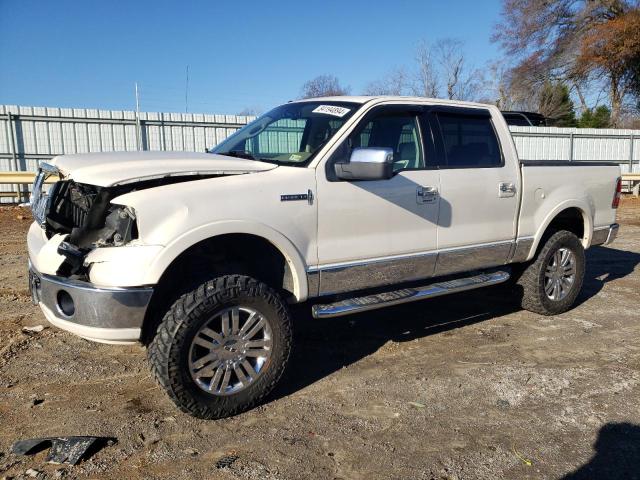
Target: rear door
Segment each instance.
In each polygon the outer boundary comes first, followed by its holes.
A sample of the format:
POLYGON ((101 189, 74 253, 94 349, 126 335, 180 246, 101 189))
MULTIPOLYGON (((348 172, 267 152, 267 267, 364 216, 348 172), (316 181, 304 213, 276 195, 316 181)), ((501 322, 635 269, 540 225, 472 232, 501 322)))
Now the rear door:
POLYGON ((490 110, 481 108, 438 107, 430 110, 425 114, 424 121, 430 125, 436 146, 440 180, 440 193, 438 231, 438 256, 435 275, 441 275, 503 264, 507 262, 516 233, 516 219, 519 202, 519 174, 515 162, 505 160, 490 110))

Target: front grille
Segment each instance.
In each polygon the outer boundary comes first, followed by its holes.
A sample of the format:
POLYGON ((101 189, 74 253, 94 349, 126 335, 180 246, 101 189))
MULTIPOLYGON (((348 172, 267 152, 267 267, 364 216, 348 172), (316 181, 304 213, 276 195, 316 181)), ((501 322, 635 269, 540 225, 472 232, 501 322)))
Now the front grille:
POLYGON ((78 227, 84 225, 88 212, 84 210, 79 206, 73 203, 69 203, 68 206, 70 211, 71 217, 74 227, 78 227))
POLYGON ((54 227, 58 231, 65 231, 69 232, 75 228, 81 228, 86 226, 88 216, 90 211, 94 204, 97 193, 93 187, 75 183, 72 181, 63 181, 57 183, 54 189, 52 189, 47 221, 49 225, 54 227))

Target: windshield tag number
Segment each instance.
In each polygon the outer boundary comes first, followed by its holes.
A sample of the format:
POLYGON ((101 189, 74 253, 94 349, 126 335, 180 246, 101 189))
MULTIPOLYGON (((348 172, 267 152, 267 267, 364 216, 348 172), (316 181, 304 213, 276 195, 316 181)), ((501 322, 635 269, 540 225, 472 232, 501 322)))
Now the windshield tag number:
POLYGON ((342 107, 329 105, 321 105, 317 107, 311 112, 316 113, 326 114, 338 117, 342 117, 348 113, 350 109, 342 107))

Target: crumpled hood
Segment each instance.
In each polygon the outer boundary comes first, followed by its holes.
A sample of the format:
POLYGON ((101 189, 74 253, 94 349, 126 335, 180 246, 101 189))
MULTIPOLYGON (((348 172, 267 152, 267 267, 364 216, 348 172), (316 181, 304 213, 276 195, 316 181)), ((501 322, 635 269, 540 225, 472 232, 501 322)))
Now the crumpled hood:
POLYGON ((277 168, 274 164, 207 153, 147 151, 137 152, 119 152, 64 155, 55 157, 49 162, 57 167, 64 178, 69 178, 79 183, 105 187, 131 183, 136 181, 175 176, 198 175, 230 175, 250 173, 265 171, 277 168))

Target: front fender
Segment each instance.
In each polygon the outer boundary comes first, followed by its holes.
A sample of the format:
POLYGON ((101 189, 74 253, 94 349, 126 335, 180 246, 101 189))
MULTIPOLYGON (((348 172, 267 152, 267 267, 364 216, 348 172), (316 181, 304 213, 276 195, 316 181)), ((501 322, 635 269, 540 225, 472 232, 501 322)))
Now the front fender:
POLYGON ((215 222, 200 226, 185 233, 176 238, 166 245, 150 263, 145 275, 145 284, 156 284, 169 265, 182 253, 199 242, 218 236, 228 234, 249 234, 264 238, 277 248, 284 256, 292 273, 293 281, 293 294, 296 301, 300 302, 308 299, 308 288, 306 272, 307 268, 302 256, 296 247, 286 236, 264 224, 239 220, 215 222))

